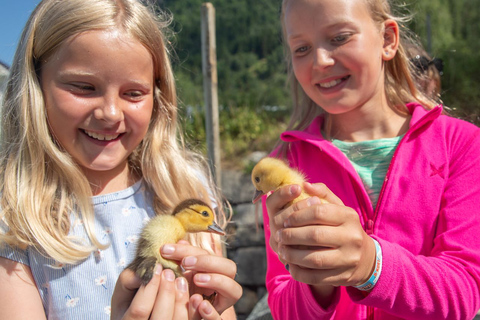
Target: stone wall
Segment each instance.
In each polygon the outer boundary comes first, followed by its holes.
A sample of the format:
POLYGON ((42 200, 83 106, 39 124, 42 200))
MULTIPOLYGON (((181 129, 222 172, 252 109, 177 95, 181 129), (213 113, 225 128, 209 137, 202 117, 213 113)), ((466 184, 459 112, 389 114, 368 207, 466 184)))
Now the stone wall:
POLYGON ((242 320, 246 319, 256 304, 266 293, 265 282, 266 264, 265 240, 264 236, 261 206, 252 204, 252 199, 254 192, 254 188, 251 182, 249 173, 243 173, 239 171, 231 171, 227 170, 222 172, 222 189, 224 194, 231 204, 234 210, 234 214, 231 222, 227 228, 227 256, 237 264, 237 275, 236 280, 243 288, 243 295, 235 306, 238 319, 242 320))

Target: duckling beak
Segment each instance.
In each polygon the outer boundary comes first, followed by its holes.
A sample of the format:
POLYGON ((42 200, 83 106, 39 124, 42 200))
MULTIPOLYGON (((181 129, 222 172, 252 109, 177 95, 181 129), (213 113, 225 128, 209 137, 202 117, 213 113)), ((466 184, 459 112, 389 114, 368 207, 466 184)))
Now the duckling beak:
POLYGON ((264 194, 263 192, 259 190, 255 190, 254 197, 253 195, 252 203, 255 203, 259 201, 264 194))
POLYGON ((225 231, 221 228, 214 222, 209 226, 207 231, 221 235, 225 235, 225 231))

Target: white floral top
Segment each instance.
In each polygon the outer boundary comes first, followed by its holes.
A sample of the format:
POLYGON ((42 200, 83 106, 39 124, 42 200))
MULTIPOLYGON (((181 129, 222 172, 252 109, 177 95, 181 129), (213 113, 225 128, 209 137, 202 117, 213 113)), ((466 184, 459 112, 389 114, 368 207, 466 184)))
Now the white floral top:
MULTIPOLYGON (((135 257, 135 243, 144 224, 154 215, 151 203, 151 198, 140 181, 131 187, 115 193, 92 197, 95 210, 95 229, 100 241, 111 244, 105 251, 98 250, 86 260, 77 265, 65 265, 45 257, 36 250, 30 249, 24 251, 13 249, 8 246, 0 246, 0 256, 20 262, 30 267, 40 293, 46 314, 48 319, 77 319, 81 320, 90 319, 109 319, 111 297, 118 277, 128 263, 135 257)), ((71 231, 71 235, 86 237, 81 221, 77 221, 71 231)))

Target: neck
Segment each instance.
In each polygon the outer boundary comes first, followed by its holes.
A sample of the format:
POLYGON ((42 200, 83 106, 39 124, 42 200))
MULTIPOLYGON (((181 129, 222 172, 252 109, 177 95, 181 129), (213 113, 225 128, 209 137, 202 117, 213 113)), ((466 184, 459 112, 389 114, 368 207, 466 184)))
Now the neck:
POLYGON ((349 142, 355 142, 397 137, 403 134, 408 130, 410 115, 399 111, 391 107, 387 106, 381 109, 377 108, 364 108, 343 114, 329 114, 327 117, 327 122, 330 121, 331 129, 331 138, 349 142))
POLYGON ((83 171, 87 178, 90 183, 93 195, 99 195, 111 193, 126 189, 135 183, 139 179, 138 175, 131 171, 127 164, 124 166, 120 167, 115 170, 103 171, 96 171, 85 169, 83 171))

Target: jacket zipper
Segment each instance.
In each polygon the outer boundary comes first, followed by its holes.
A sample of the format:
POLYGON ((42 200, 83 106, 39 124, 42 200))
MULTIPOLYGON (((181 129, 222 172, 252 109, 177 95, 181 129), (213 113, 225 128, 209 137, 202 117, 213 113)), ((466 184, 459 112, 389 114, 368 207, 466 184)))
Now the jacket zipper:
MULTIPOLYGON (((382 202, 383 197, 386 186, 389 181, 391 170, 394 165, 398 151, 405 140, 410 136, 411 132, 414 132, 418 127, 423 125, 429 120, 435 116, 430 113, 418 122, 411 127, 405 134, 405 136, 401 140, 395 151, 388 169, 386 175, 385 179, 380 192, 379 197, 377 201, 377 205, 373 216, 371 220, 367 218, 366 223, 365 229, 366 233, 370 235, 373 234, 374 226, 380 206, 382 202)), ((374 307, 367 306, 367 320, 374 320, 374 307)))

